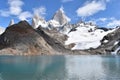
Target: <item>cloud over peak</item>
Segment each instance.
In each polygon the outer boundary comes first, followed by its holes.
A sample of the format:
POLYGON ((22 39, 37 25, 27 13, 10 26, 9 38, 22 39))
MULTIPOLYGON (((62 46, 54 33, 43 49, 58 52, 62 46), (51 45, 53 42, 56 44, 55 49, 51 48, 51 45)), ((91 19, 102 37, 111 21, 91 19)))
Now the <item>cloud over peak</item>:
POLYGON ((78 8, 76 12, 78 16, 83 17, 91 16, 92 15, 100 11, 102 11, 106 9, 106 2, 109 2, 109 0, 104 0, 98 1, 94 0, 90 2, 88 2, 82 6, 83 7, 78 8))
POLYGON ((11 15, 15 15, 15 16, 20 14, 22 11, 22 5, 25 3, 21 0, 8 0, 8 4, 9 8, 4 10, 0 10, 0 15, 5 17, 9 17, 11 15))
POLYGON ((33 10, 34 14, 40 15, 41 17, 45 17, 44 16, 46 13, 46 8, 43 6, 39 6, 41 7, 35 8, 33 10))
POLYGON ((10 7, 9 8, 10 14, 14 15, 18 15, 22 12, 22 8, 21 8, 24 3, 20 0, 8 0, 8 3, 10 7))
POLYGON ((27 18, 31 18, 32 16, 32 14, 30 12, 26 11, 24 12, 23 12, 17 17, 21 20, 26 20, 27 18))
POLYGON ((44 16, 46 13, 46 8, 43 6, 41 6, 37 8, 33 8, 33 11, 23 11, 23 8, 22 7, 24 4, 23 0, 8 0, 8 5, 9 7, 5 9, 0 10, 0 16, 7 17, 12 16, 16 16, 18 19, 23 20, 27 20, 27 19, 32 17, 34 15, 32 14, 37 14, 41 16, 41 17, 45 17, 44 16))

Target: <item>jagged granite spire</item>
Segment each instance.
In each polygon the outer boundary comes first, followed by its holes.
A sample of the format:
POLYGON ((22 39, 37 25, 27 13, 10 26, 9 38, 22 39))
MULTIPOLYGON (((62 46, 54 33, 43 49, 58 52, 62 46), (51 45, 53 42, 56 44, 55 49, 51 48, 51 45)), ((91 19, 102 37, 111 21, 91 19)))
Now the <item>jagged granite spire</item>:
POLYGON ((10 24, 9 22, 9 26, 14 25, 15 24, 14 19, 11 19, 10 24))
POLYGON ((55 14, 53 17, 53 21, 54 20, 60 23, 60 25, 63 25, 69 22, 70 21, 70 17, 69 19, 65 14, 64 9, 62 6, 55 14))
POLYGON ((32 27, 35 29, 39 27, 40 26, 46 28, 47 26, 47 22, 43 19, 45 18, 40 17, 39 14, 35 14, 32 20, 32 27))

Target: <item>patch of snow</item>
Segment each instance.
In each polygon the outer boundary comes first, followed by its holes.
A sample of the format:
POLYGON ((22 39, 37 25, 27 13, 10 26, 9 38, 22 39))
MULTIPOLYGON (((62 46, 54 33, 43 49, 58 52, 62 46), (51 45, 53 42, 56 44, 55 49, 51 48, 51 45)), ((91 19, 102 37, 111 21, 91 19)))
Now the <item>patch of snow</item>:
POLYGON ((107 43, 108 41, 109 40, 104 40, 104 43, 107 43))
POLYGON ((47 28, 48 26, 47 22, 44 20, 45 19, 41 17, 37 14, 35 14, 32 20, 32 25, 34 29, 38 28, 40 26, 44 28, 47 28))
POLYGON ((5 28, 1 27, 0 28, 0 36, 5 30, 5 28))
POLYGON ((94 41, 88 42, 90 41, 84 41, 86 42, 81 42, 75 45, 72 49, 73 50, 77 50, 81 49, 81 50, 93 48, 97 48, 98 46, 98 45, 102 44, 98 41, 94 41))
POLYGON ((58 21, 54 20, 50 20, 48 23, 54 27, 60 27, 60 25, 58 21))
POLYGON ((38 25, 44 28, 47 28, 48 26, 47 22, 43 20, 40 20, 38 23, 38 25))
POLYGON ((120 49, 120 45, 114 52, 111 52, 112 55, 117 55, 117 53, 120 49))
POLYGON ((114 30, 110 30, 106 32, 100 29, 95 29, 95 26, 92 26, 88 25, 90 26, 85 27, 87 26, 81 27, 77 27, 76 29, 78 30, 68 33, 70 34, 67 34, 69 38, 67 39, 69 40, 65 41, 65 45, 69 45, 69 44, 73 43, 77 44, 71 49, 73 50, 77 50, 75 49, 79 50, 77 49, 81 50, 93 48, 96 48, 101 45, 101 42, 100 42, 103 38, 103 37, 109 33, 113 32, 115 29, 114 30), (89 32, 90 29, 94 30, 91 32, 89 32))
POLYGON ((16 24, 15 23, 13 19, 12 19, 9 24, 9 26, 16 24))
POLYGON ((114 46, 118 44, 120 42, 118 41, 117 40, 114 44, 114 46))

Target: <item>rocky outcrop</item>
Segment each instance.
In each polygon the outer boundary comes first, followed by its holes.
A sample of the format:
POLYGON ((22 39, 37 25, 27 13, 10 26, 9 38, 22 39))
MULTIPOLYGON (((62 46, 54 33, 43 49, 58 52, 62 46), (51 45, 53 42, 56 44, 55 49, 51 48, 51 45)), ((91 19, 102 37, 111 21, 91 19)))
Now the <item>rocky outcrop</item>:
POLYGON ((120 50, 119 47, 120 47, 120 35, 119 35, 120 34, 120 28, 116 29, 114 32, 110 33, 105 36, 104 37, 101 41, 102 44, 97 48, 96 49, 90 49, 88 50, 90 53, 97 54, 98 53, 98 54, 112 54, 113 52, 114 54, 120 54, 120 50), (115 53, 114 52, 115 52, 115 53))
POLYGON ((58 21, 60 25, 63 25, 69 22, 70 20, 65 14, 63 8, 61 7, 55 14, 53 17, 53 20, 57 21, 57 23, 58 21))
POLYGON ((46 21, 45 22, 44 18, 41 17, 37 14, 36 13, 32 19, 32 27, 35 29, 39 27, 40 26, 45 28, 49 26, 48 25, 46 21))
POLYGON ((14 25, 15 23, 13 19, 12 19, 9 24, 8 26, 14 25))
POLYGON ((63 35, 61 37, 60 34, 56 33, 52 32, 54 31, 50 32, 52 30, 45 30, 44 28, 40 27, 39 28, 38 26, 37 31, 40 35, 41 36, 42 36, 47 43, 56 51, 59 53, 67 53, 68 51, 68 54, 70 50, 66 49, 64 46, 63 37, 62 39, 63 35), (60 40, 60 38, 61 38, 61 39, 60 40))

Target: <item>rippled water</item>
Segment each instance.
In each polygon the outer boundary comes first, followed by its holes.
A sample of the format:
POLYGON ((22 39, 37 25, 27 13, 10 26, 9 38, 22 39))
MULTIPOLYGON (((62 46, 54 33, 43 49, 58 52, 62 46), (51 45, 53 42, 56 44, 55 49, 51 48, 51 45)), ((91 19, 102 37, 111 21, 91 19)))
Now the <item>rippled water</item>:
POLYGON ((34 56, 30 57, 16 56, 0 56, 0 80, 120 80, 120 56, 34 56))

